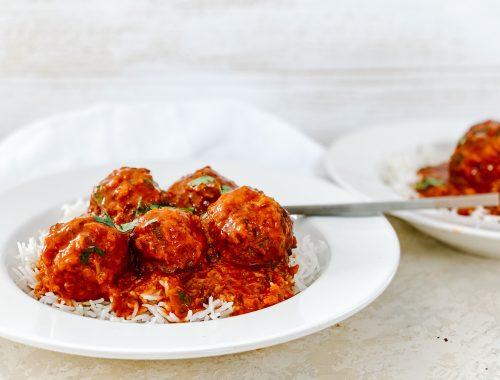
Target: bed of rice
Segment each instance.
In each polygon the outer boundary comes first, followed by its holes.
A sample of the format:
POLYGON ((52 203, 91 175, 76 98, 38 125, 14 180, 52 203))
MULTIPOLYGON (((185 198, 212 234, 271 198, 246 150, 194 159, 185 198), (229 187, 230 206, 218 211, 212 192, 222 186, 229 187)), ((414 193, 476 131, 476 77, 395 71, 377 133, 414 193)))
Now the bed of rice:
MULTIPOLYGON (((185 318, 181 319, 171 312, 166 313, 161 294, 142 294, 141 299, 147 311, 139 315, 137 308, 130 318, 117 317, 111 308, 110 302, 103 299, 91 300, 84 302, 73 301, 69 303, 59 299, 54 293, 48 292, 39 299, 40 302, 61 310, 82 316, 105 320, 133 323, 154 323, 158 324, 167 323, 190 322, 206 321, 230 316, 233 311, 233 303, 210 297, 203 310, 194 313, 190 310, 185 318)), ((318 258, 320 253, 326 246, 323 241, 315 240, 310 236, 305 236, 298 244, 297 248, 293 252, 290 258, 290 266, 298 264, 299 269, 294 278, 296 294, 304 290, 319 276, 320 266, 318 258)), ((18 265, 12 269, 17 285, 26 293, 35 298, 34 289, 37 282, 36 278, 37 272, 36 263, 42 251, 46 232, 41 230, 36 237, 29 238, 27 242, 18 242, 18 265)), ((63 216, 61 221, 67 221, 82 214, 86 211, 86 203, 82 198, 71 204, 62 205, 63 216)), ((168 287, 168 283, 161 286, 168 287)))
MULTIPOLYGON (((384 182, 396 192, 406 198, 417 198, 418 194, 414 189, 413 185, 418 181, 417 172, 421 167, 436 165, 447 161, 452 154, 453 148, 451 145, 439 144, 434 145, 420 146, 413 151, 395 152, 385 157, 380 169, 380 176, 384 182)), ((433 215, 437 218, 479 228, 493 229, 496 230, 500 227, 500 216, 489 214, 484 207, 479 206, 475 208, 471 215, 467 216, 458 215, 457 209, 443 209, 426 211, 429 215, 433 215)))

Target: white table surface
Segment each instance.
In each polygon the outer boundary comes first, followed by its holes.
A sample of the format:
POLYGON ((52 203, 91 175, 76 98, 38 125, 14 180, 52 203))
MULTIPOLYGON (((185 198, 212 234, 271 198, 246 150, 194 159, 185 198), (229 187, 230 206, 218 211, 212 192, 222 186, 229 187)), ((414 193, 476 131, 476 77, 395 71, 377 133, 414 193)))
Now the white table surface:
POLYGON ((375 302, 354 316, 337 325, 302 339, 272 347, 240 354, 192 360, 164 361, 127 361, 86 358, 45 351, 0 339, 0 379, 92 379, 183 379, 187 378, 204 379, 290 379, 336 378, 349 379, 494 379, 500 377, 500 299, 499 295, 500 261, 480 258, 460 253, 420 233, 402 221, 390 218, 401 240, 402 254, 400 267, 391 285, 375 302))

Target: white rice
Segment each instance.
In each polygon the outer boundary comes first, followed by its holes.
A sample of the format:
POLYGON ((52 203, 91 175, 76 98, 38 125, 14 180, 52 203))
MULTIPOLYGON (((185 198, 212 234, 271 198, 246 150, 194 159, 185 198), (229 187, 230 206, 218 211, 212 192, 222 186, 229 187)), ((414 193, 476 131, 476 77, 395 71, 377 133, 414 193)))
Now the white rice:
MULTIPOLYGON (((379 171, 380 178, 397 193, 406 198, 417 198, 418 194, 414 189, 414 184, 418 181, 417 172, 421 167, 437 165, 449 160, 453 150, 452 145, 439 144, 424 146, 419 146, 412 151, 395 152, 385 157, 379 171)), ((422 212, 427 215, 445 221, 478 228, 497 230, 500 229, 500 216, 489 214, 487 210, 483 207, 479 206, 468 216, 459 215, 457 209, 448 209, 428 210, 422 212)))
MULTIPOLYGON (((233 313, 233 303, 210 297, 202 310, 195 313, 190 309, 185 318, 180 318, 172 312, 167 312, 169 306, 162 302, 158 302, 162 299, 160 293, 154 294, 140 294, 142 304, 148 311, 138 315, 139 305, 137 304, 132 315, 128 318, 118 317, 111 308, 111 303, 102 299, 79 302, 73 301, 68 304, 51 292, 47 292, 38 301, 61 310, 82 316, 104 320, 134 323, 155 323, 155 324, 205 321, 228 317, 233 313)), ((18 265, 12 269, 17 285, 26 293, 35 298, 34 290, 37 282, 36 278, 37 272, 36 264, 44 246, 45 231, 40 231, 37 237, 30 237, 27 242, 19 242, 17 259, 18 265)), ((299 244, 298 248, 294 250, 290 260, 290 266, 298 264, 300 268, 294 277, 296 293, 302 291, 318 277, 320 270, 320 264, 317 257, 326 246, 324 242, 314 239, 310 236, 305 236, 299 244)), ((81 198, 72 204, 66 204, 62 206, 63 216, 60 221, 67 221, 86 213, 86 202, 81 198)), ((160 284, 168 289, 168 284, 160 284)))
POLYGON ((412 185, 418 181, 417 175, 417 171, 421 168, 426 166, 437 165, 448 160, 451 154, 451 150, 449 147, 430 145, 432 146, 417 146, 415 150, 411 151, 395 152, 385 157, 380 168, 379 173, 383 181, 399 194, 407 198, 413 198, 418 197, 418 193, 414 189, 412 185))
POLYGON ((319 256, 327 247, 325 242, 321 240, 315 239, 310 235, 307 235, 298 242, 298 247, 292 251, 289 263, 290 266, 299 265, 299 268, 294 277, 295 287, 296 294, 304 290, 317 278, 320 271, 320 267, 319 256))

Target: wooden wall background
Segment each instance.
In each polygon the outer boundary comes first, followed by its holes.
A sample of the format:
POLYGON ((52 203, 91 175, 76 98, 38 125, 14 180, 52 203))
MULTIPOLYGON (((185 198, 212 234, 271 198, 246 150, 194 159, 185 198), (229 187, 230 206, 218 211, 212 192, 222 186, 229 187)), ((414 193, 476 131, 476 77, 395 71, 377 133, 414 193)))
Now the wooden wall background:
POLYGON ((0 137, 25 123, 43 116, 106 101, 124 102, 213 98, 235 98, 253 103, 277 114, 326 143, 339 133, 348 129, 404 118, 458 116, 483 118, 500 115, 500 2, 493 0, 232 0, 84 0, 0 0, 0 137))

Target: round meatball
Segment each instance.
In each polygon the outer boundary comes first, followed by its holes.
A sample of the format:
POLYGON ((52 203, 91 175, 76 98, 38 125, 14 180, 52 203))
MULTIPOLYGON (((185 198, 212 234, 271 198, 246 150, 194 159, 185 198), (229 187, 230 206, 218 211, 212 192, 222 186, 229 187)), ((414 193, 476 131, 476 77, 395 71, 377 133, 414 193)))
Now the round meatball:
POLYGON ((207 245, 205 236, 201 228, 199 217, 187 211, 166 207, 149 211, 140 218, 131 236, 131 243, 133 247, 145 263, 152 263, 166 273, 172 273, 178 270, 189 269, 193 268, 199 261, 206 250, 207 245))
POLYGON ((127 266, 129 261, 127 237, 113 228, 95 221, 91 216, 77 218, 65 223, 59 223, 51 227, 45 241, 45 245, 38 262, 39 271, 37 293, 41 294, 50 291, 63 298, 69 300, 82 301, 104 297, 108 299, 110 286, 112 286, 117 277, 127 266))
POLYGON ((293 224, 287 212, 273 199, 260 192, 249 187, 243 186, 222 196, 208 208, 207 214, 203 217, 202 222, 208 234, 210 248, 226 260, 235 264, 252 266, 257 265, 262 265, 287 259, 290 251, 296 244, 296 240, 293 234, 293 224))
POLYGON ((160 190, 150 174, 149 169, 124 167, 114 171, 110 174, 94 188, 90 201, 88 212, 97 215, 102 215, 105 210, 108 213, 115 223, 120 224, 132 221, 138 215, 147 211, 151 205, 163 204, 165 202, 164 193, 160 190))
POLYGON ((449 171, 450 182, 458 188, 471 188, 478 192, 500 191, 500 123, 493 121, 486 121, 471 128, 459 142, 450 160, 449 171))
POLYGON ((207 166, 189 175, 182 178, 173 184, 167 191, 166 196, 170 204, 176 207, 185 208, 193 208, 195 214, 200 215, 205 212, 210 204, 214 202, 224 193, 237 188, 237 186, 234 182, 223 177, 209 166, 207 166))

